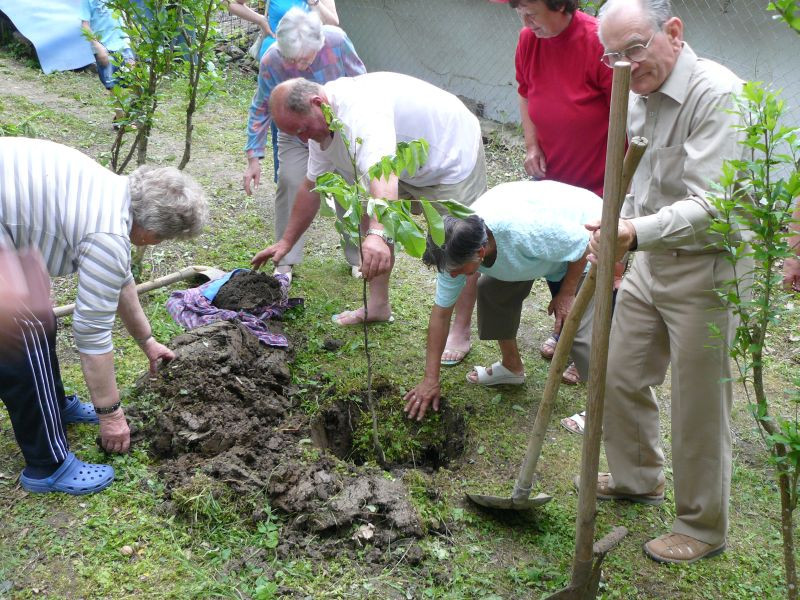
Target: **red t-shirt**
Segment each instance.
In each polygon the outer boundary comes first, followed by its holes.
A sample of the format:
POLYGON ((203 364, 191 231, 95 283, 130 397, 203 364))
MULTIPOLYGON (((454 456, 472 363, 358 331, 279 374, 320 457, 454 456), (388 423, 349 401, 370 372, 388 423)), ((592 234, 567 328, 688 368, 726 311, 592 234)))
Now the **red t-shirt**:
POLYGON ((608 128, 612 73, 600 60, 604 50, 598 38, 596 19, 577 10, 567 28, 556 37, 540 39, 526 26, 520 33, 515 60, 519 95, 528 100, 529 115, 536 128, 539 145, 545 156, 547 178, 591 190, 602 197, 608 128))

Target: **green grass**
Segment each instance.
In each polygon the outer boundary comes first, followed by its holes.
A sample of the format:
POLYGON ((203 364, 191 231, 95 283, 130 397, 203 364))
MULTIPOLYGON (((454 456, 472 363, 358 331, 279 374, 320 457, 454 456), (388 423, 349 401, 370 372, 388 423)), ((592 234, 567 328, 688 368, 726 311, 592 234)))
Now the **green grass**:
MULTIPOLYGON (((15 479, 23 464, 5 411, 0 411, 0 597, 27 598, 278 598, 539 598, 560 589, 567 581, 572 558, 577 498, 570 479, 579 470, 581 439, 559 428, 554 417, 540 461, 538 489, 553 495, 554 501, 529 514, 494 515, 478 511, 463 500, 467 490, 508 496, 511 492, 547 372, 536 348, 548 330, 545 287, 537 284, 522 319, 521 346, 528 376, 526 387, 494 390, 467 385, 463 379, 468 366, 496 361, 497 345, 476 341, 467 364, 444 370, 441 389, 448 404, 466 417, 464 457, 433 473, 410 469, 401 474, 427 529, 419 557, 411 562, 402 547, 389 549, 380 568, 364 559, 371 548, 329 559, 279 553, 286 516, 271 511, 267 498, 239 498, 200 476, 168 506, 156 469, 143 443, 127 456, 104 457, 95 446, 96 429, 87 425, 69 429, 70 444, 82 459, 113 464, 118 480, 103 493, 85 497, 26 495, 15 479), (256 524, 250 517, 255 509, 271 517, 256 524)), ((660 566, 642 557, 641 544, 666 530, 673 517, 671 475, 668 471, 667 502, 659 507, 602 503, 598 506, 597 537, 622 524, 631 533, 606 559, 602 598, 781 598, 782 565, 776 490, 763 449, 740 393, 734 411, 735 450, 729 550, 718 558, 682 568, 660 566)), ((272 241, 272 188, 269 158, 263 164, 264 185, 254 199, 240 191, 246 116, 255 83, 230 71, 208 106, 197 115, 193 158, 187 169, 207 189, 212 209, 210 230, 195 242, 162 244, 147 252, 144 275, 155 278, 190 264, 205 264, 227 269, 247 265, 251 256, 272 241)), ((350 277, 330 221, 321 218, 312 225, 304 262, 297 269, 291 293, 305 298, 305 307, 286 315, 295 357, 291 372, 297 389, 297 410, 313 415, 338 400, 363 398, 366 372, 361 329, 340 329, 330 321, 331 314, 360 304, 361 284, 350 277), (344 343, 335 353, 325 350, 327 337, 344 343)), ((405 456, 441 435, 440 421, 432 419, 419 428, 403 420, 401 396, 422 377, 425 330, 432 300, 433 274, 408 257, 399 256, 391 284, 395 324, 369 328, 377 384, 390 392, 379 397, 382 443, 394 456, 405 456)), ((46 75, 0 52, 0 124, 18 124, 30 117, 38 135, 81 148, 94 157, 104 157, 113 141, 107 95, 94 75, 71 73, 46 75)), ((167 93, 150 151, 152 162, 174 163, 183 151, 182 111, 176 91, 167 93)), ((800 325, 796 317, 776 327, 768 381, 773 392, 789 388, 798 368, 797 344, 789 341, 800 325)), ((115 362, 120 388, 126 391, 147 366, 145 358, 120 325, 115 331, 115 362)), ((58 339, 63 376, 70 391, 87 393, 69 331, 70 319, 64 319, 58 339)), ((141 300, 157 337, 164 342, 180 331, 163 308, 169 289, 149 294, 141 300)), ((491 184, 521 177, 519 150, 489 147, 491 184)), ((564 417, 583 407, 585 387, 562 389, 553 414, 564 417)), ((57 304, 73 301, 76 281, 67 277, 54 283, 57 304)), ((365 454, 370 446, 367 428, 355 434, 365 454)), ((662 407, 669 408, 669 386, 657 390, 662 407)), ((125 400, 146 407, 147 397, 125 400)), ((662 423, 668 435, 668 411, 662 423)))

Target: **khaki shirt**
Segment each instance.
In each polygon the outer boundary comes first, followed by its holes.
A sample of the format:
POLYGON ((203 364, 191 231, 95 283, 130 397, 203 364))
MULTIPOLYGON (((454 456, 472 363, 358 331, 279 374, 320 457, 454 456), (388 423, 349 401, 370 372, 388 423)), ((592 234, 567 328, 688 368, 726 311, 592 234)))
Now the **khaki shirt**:
POLYGON ((718 181, 724 159, 742 159, 745 149, 739 142, 743 135, 733 127, 740 123, 740 116, 725 111, 734 108, 733 96, 741 91, 742 81, 728 69, 712 61, 699 58, 685 42, 673 70, 659 89, 647 97, 631 93, 628 126, 629 139, 633 136, 643 136, 650 142, 634 177, 631 193, 626 199, 621 216, 631 219, 636 230, 638 249, 657 252, 678 249, 690 252, 707 252, 710 244, 718 240, 707 231, 715 211, 706 199, 712 181, 718 181))

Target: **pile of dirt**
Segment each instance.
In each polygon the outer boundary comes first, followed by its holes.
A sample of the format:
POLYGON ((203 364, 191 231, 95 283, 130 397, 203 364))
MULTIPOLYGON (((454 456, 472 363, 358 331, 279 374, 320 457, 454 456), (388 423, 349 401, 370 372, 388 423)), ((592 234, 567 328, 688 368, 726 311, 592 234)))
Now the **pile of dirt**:
POLYGON ((227 485, 238 494, 258 494, 266 492, 272 505, 290 515, 291 532, 281 536, 301 549, 309 539, 323 535, 355 546, 366 542, 381 548, 399 540, 420 537, 423 532, 420 518, 410 501, 407 489, 399 479, 388 479, 382 471, 342 461, 312 446, 312 424, 305 414, 292 414, 286 351, 263 345, 239 323, 217 322, 174 338, 171 344, 177 355, 175 360, 160 370, 157 379, 144 378, 138 383, 139 393, 146 391, 163 399, 163 405, 144 408, 131 415, 141 421, 139 435, 151 440, 151 452, 160 460, 158 470, 169 495, 191 484, 197 472, 227 485))
POLYGON ((270 305, 281 300, 282 293, 280 284, 276 278, 268 274, 251 271, 238 271, 219 290, 212 303, 215 307, 226 310, 252 312, 258 308, 270 305))

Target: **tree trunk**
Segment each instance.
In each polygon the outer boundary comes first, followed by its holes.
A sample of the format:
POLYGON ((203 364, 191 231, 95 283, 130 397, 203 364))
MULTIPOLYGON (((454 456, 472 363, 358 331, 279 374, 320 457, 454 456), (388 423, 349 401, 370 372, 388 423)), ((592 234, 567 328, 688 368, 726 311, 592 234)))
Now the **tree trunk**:
MULTIPOLYGON (((787 588, 787 599, 794 600, 798 599, 798 592, 796 566, 793 535, 794 531, 793 524, 793 511, 789 475, 785 467, 779 463, 778 468, 779 474, 778 478, 780 491, 781 509, 781 529, 783 545, 784 563, 787 588)), ((785 458, 786 452, 784 444, 775 444, 773 450, 776 456, 785 458)))

